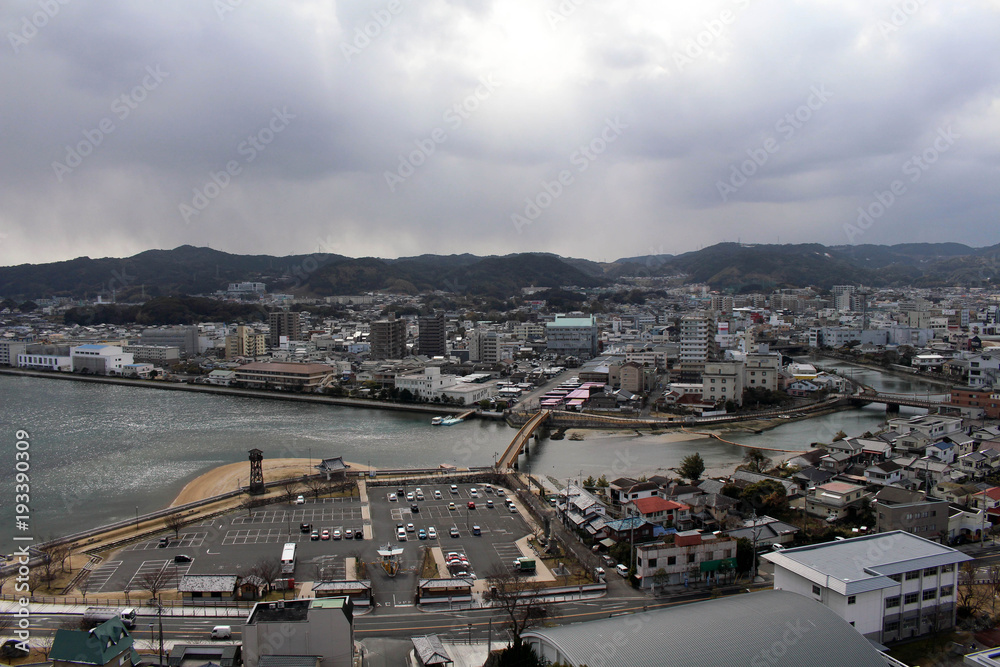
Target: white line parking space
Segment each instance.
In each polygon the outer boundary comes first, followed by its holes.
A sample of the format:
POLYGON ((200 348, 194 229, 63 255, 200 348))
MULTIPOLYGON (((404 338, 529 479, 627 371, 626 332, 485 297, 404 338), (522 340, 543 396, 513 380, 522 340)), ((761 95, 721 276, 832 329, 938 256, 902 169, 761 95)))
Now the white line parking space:
POLYGON ((143 562, 132 577, 127 585, 128 590, 143 590, 143 579, 149 575, 163 571, 168 575, 164 588, 176 588, 181 578, 189 572, 193 562, 183 563, 176 563, 172 560, 151 560, 143 562))
POLYGON ((494 544, 494 550, 504 562, 512 562, 523 555, 520 550, 516 545, 507 543, 509 544, 494 544))
MULTIPOLYGON (((195 548, 203 546, 205 540, 208 536, 208 531, 204 532, 182 533, 176 538, 169 536, 169 542, 167 546, 162 548, 195 548)), ((152 540, 138 543, 127 549, 137 551, 159 548, 159 539, 152 540)))
POLYGON ((236 525, 276 523, 314 523, 321 522, 330 523, 335 522, 360 521, 362 517, 361 506, 349 507, 342 506, 334 506, 292 510, 266 510, 253 512, 251 516, 242 515, 233 518, 232 524, 236 525))
POLYGON ((89 593, 93 593, 100 592, 103 587, 111 578, 116 572, 121 565, 123 561, 108 561, 91 573, 87 579, 84 592, 89 593))

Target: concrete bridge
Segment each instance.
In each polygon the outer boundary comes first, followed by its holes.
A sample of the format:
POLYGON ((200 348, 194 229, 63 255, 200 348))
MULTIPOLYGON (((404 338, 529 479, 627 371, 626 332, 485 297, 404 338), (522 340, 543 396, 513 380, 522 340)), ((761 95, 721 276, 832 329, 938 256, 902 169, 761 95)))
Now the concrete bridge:
POLYGON ((535 414, 524 424, 520 428, 497 462, 497 468, 502 470, 504 469, 513 470, 516 466, 517 458, 526 446, 528 440, 543 423, 548 420, 551 412, 550 410, 541 410, 535 414))
POLYGON ((933 400, 925 395, 889 393, 883 393, 871 390, 848 396, 852 401, 865 404, 872 403, 881 403, 886 405, 887 412, 897 412, 900 406, 906 406, 933 410, 950 405, 950 401, 944 400, 933 400))

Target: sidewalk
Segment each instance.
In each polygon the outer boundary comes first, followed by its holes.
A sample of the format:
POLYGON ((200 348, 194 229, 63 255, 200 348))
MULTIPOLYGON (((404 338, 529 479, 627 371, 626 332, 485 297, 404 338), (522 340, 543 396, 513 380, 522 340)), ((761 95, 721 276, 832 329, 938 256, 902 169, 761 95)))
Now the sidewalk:
MULTIPOLYGON (((249 614, 249 610, 234 607, 214 606, 197 606, 193 605, 184 607, 163 607, 162 616, 193 617, 212 617, 216 616, 238 618, 246 618, 249 614)), ((32 614, 77 614, 81 615, 90 607, 83 605, 76 605, 32 602, 28 606, 32 614)), ((138 617, 155 617, 159 615, 155 607, 137 605, 133 605, 138 617)), ((15 613, 21 608, 19 604, 13 601, 0 601, 0 613, 15 613)))

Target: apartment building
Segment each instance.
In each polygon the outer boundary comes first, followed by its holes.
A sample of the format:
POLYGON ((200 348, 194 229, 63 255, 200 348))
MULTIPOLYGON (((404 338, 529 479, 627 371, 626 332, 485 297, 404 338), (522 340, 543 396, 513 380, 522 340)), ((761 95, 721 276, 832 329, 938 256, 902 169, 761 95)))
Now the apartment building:
POLYGON ((677 370, 683 381, 696 381, 700 376, 709 357, 709 319, 702 315, 689 315, 681 318, 680 327, 680 347, 677 370))
POLYGON ((666 576, 664 585, 690 584, 713 581, 721 573, 734 572, 736 564, 736 540, 730 537, 696 530, 677 532, 667 541, 636 546, 636 577, 644 589, 652 588, 656 583, 653 578, 661 568, 666 576))
POLYGON ((418 354, 430 357, 446 355, 446 325, 444 313, 439 312, 432 315, 418 317, 418 354))
POLYGON ((371 359, 401 359, 407 356, 406 335, 406 321, 401 319, 392 318, 375 321, 370 324, 371 359))
POLYGON ((279 346, 283 337, 290 341, 298 341, 303 340, 301 321, 301 313, 297 311, 279 311, 269 313, 268 319, 270 336, 269 338, 270 346, 275 348, 279 346))
POLYGON ((743 362, 711 362, 705 364, 702 376, 702 398, 704 402, 717 404, 732 401, 738 405, 742 404, 744 372, 743 362))
POLYGON ((762 558, 774 564, 774 589, 798 593, 825 605, 856 628, 865 637, 880 643, 893 642, 954 627, 956 614, 956 590, 958 582, 958 565, 973 559, 954 549, 903 531, 894 531, 764 554, 762 558))
POLYGON ((547 351, 564 356, 575 356, 581 359, 589 359, 598 355, 598 329, 595 316, 573 317, 557 315, 553 321, 546 324, 547 351))
POLYGON ((259 333, 247 326, 241 325, 236 327, 235 332, 225 337, 225 355, 228 360, 239 357, 254 357, 263 356, 267 353, 266 344, 266 334, 259 333))

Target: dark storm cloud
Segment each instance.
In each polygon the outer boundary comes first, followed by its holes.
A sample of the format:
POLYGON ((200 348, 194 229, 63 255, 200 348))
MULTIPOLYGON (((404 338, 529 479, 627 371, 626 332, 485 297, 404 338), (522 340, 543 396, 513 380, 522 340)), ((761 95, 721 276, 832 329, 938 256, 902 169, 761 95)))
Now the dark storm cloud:
POLYGON ((252 3, 230 0, 159 3, 36 0, 3 4, 0 121, 0 262, 47 261, 82 255, 120 255, 190 242, 238 252, 307 253, 321 243, 349 256, 540 250, 609 260, 622 255, 683 251, 724 239, 828 243, 958 240, 975 245, 996 244, 998 118, 997 3, 936 3, 931 0, 775 3, 728 0, 704 3, 395 0, 252 3), (886 210, 852 238, 851 224, 897 180, 906 186, 886 210), (956 137, 943 151, 933 143, 942 131, 956 137), (912 164, 926 153, 934 162, 912 164))

